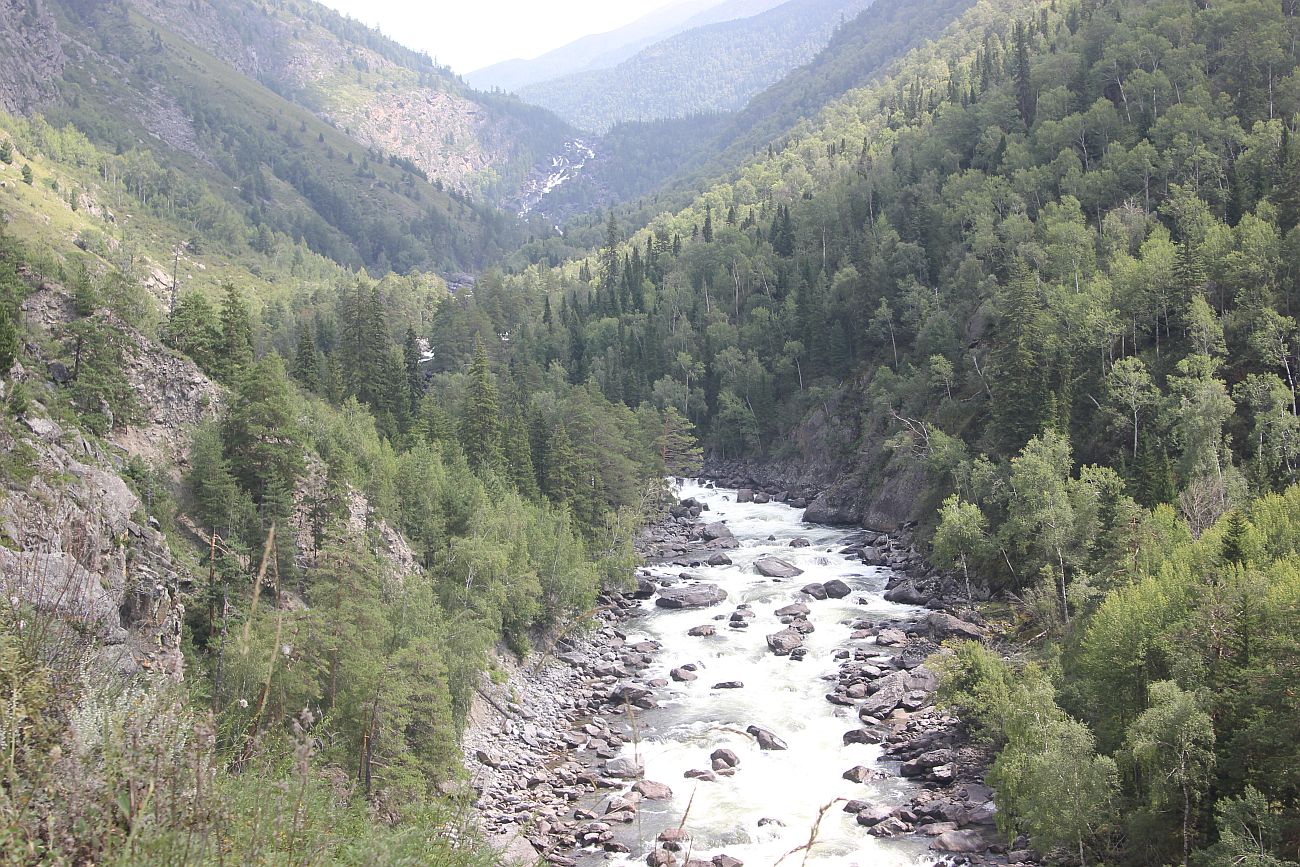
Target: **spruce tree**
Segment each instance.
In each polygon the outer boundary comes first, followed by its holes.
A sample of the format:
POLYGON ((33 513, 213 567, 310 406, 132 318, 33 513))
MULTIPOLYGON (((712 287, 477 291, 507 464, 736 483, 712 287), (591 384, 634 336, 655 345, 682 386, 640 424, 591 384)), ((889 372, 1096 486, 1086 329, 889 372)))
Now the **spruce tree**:
POLYGON ((501 425, 497 392, 482 339, 476 337, 473 360, 468 372, 469 383, 462 410, 461 428, 462 444, 471 466, 478 471, 499 468, 502 464, 501 425))
POLYGON ((546 444, 546 457, 543 469, 544 492, 550 500, 558 505, 567 505, 574 506, 578 500, 581 490, 579 458, 567 431, 565 424, 561 421, 557 425, 546 444))
POLYGON ((12 315, 6 307, 0 304, 0 377, 6 376, 16 360, 19 349, 19 340, 17 331, 12 315))
POLYGON ((0 162, 7 165, 12 164, 14 155, 13 148, 11 141, 7 140, 0 142, 0 162))
POLYGON ((702 238, 705 243, 712 243, 714 236, 711 206, 706 206, 706 215, 703 225, 702 238))
POLYGON ((219 315, 220 337, 215 364, 219 377, 227 381, 235 380, 242 369, 253 360, 252 326, 248 311, 238 290, 232 284, 226 284, 219 315))
POLYGON ((1027 30, 1023 22, 1017 21, 1015 27, 1017 108, 1027 131, 1033 126, 1035 107, 1030 78, 1030 68, 1027 30))
POLYGON ((318 380, 320 365, 315 343, 310 330, 305 327, 299 327, 298 341, 291 369, 291 376, 308 390, 315 391, 319 386, 318 380))
POLYGON ((22 182, 30 186, 34 183, 34 174, 30 164, 23 164, 21 171, 21 178, 22 182))
POLYGON ((412 412, 418 405, 423 389, 423 378, 420 368, 421 353, 417 335, 413 327, 408 326, 403 347, 403 361, 406 377, 407 405, 412 412))
POLYGON ((528 428, 517 408, 507 418, 504 430, 504 458, 511 483, 520 494, 529 498, 536 498, 540 493, 532 457, 528 428))

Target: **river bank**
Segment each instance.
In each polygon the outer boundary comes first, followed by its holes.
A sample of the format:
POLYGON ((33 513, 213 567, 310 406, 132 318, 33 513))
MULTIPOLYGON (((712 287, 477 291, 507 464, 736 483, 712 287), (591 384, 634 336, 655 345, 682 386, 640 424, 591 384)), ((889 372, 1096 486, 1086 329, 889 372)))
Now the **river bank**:
POLYGON ((1026 863, 1028 852, 1005 853, 992 826, 991 792, 982 784, 983 751, 969 744, 959 722, 933 708, 934 678, 923 663, 945 637, 980 635, 982 626, 916 603, 888 600, 900 587, 909 598, 945 584, 921 568, 913 574, 899 572, 918 557, 905 535, 874 534, 803 524, 797 511, 745 493, 691 486, 674 515, 645 533, 639 547, 648 562, 633 596, 607 595, 595 630, 560 642, 551 656, 511 671, 477 703, 463 744, 483 827, 515 864, 544 856, 550 863, 769 864, 815 835, 811 864, 1026 863))

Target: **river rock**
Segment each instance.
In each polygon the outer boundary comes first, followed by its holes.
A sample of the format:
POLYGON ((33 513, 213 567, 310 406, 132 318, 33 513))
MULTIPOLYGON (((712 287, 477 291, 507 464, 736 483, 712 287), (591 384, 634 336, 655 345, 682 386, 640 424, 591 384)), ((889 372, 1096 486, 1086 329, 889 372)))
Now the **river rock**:
POLYGON ((844 745, 858 744, 869 745, 879 744, 883 741, 883 737, 879 732, 866 728, 860 728, 844 732, 842 739, 844 745))
POLYGON ((715 763, 721 763, 724 767, 733 768, 738 766, 739 760, 738 756, 731 750, 727 748, 717 748, 710 755, 710 760, 715 763))
POLYGON ((725 523, 719 521, 702 525, 700 529, 700 536, 706 541, 712 541, 730 539, 735 539, 734 535, 732 531, 725 523))
POLYGON ((661 589, 656 600, 656 606, 668 609, 681 609, 706 607, 720 603, 727 598, 727 593, 715 584, 697 584, 688 586, 661 589))
POLYGON ((955 638, 979 641, 987 636, 987 630, 979 626, 965 621, 945 612, 932 612, 926 619, 926 623, 932 637, 938 641, 955 638))
POLYGON ((856 812, 856 821, 860 825, 868 827, 872 827, 893 818, 893 809, 883 806, 868 806, 863 809, 856 812))
POLYGON ((963 854, 978 854, 987 851, 989 845, 978 831, 970 830, 950 830, 939 835, 931 843, 930 848, 936 851, 963 854))
POLYGON ((934 691, 934 676, 923 665, 912 671, 897 671, 875 681, 873 694, 859 707, 859 716, 864 719, 869 717, 881 720, 902 703, 912 690, 934 691))
POLYGON ((836 599, 841 599, 849 596, 852 592, 852 588, 845 582, 839 579, 832 579, 823 585, 824 591, 829 598, 836 599))
POLYGON ((805 616, 810 613, 810 608, 805 604, 801 602, 797 602, 777 609, 774 613, 778 617, 796 617, 805 616))
POLYGON ((801 537, 793 539, 789 543, 789 547, 794 548, 806 548, 811 546, 810 540, 801 537))
POLYGON ((828 598, 828 594, 825 585, 818 583, 811 583, 801 588, 800 592, 805 594, 816 600, 824 600, 828 598))
POLYGON ((767 636, 766 640, 770 649, 778 656, 788 655, 803 643, 803 635, 795 629, 785 629, 767 636))
POLYGON ((907 634, 900 629, 891 627, 891 628, 882 629, 876 636, 876 644, 883 646, 901 646, 907 642, 907 634))
POLYGON ((884 594, 884 598, 888 601, 902 604, 917 605, 924 605, 928 600, 928 596, 920 591, 912 580, 908 579, 889 590, 884 594))
MULTIPOLYGON (((884 838, 892 838, 907 833, 912 830, 911 826, 898 817, 892 816, 876 824, 869 829, 868 833, 874 836, 884 838)), ((861 823, 862 814, 858 814, 858 818, 861 823)))
POLYGON ((746 728, 746 732, 755 737, 760 749, 767 751, 783 751, 788 749, 788 745, 784 741, 769 730, 755 725, 751 725, 746 728))
POLYGON ((636 576, 637 588, 630 594, 632 599, 643 600, 653 597, 657 589, 656 585, 646 577, 642 576, 636 576))
POLYGON ((711 555, 706 562, 710 566, 715 567, 728 566, 733 564, 732 560, 726 553, 718 552, 711 555))
POLYGON ((710 637, 716 635, 716 627, 710 624, 707 624, 694 627, 688 630, 687 635, 693 637, 710 637))
POLYGON ((851 782, 860 783, 865 783, 875 778, 872 769, 860 765, 849 769, 842 774, 842 778, 851 782))
POLYGON ((646 801, 659 801, 670 800, 672 797, 672 791, 670 787, 661 783, 646 780, 642 780, 633 785, 633 791, 638 792, 646 801))
POLYGON ((607 776, 618 779, 637 779, 644 775, 644 763, 641 758, 630 756, 618 756, 608 760, 604 764, 604 771, 607 776))
POLYGON ((757 572, 762 575, 772 578, 791 578, 802 574, 803 570, 784 560, 776 557, 763 557, 755 561, 754 565, 757 572))
POLYGON ((724 854, 720 854, 713 857, 711 860, 713 867, 743 867, 744 862, 737 858, 724 854))
POLYGON ((739 689, 744 688, 744 683, 740 681, 723 681, 713 685, 712 689, 739 689))
POLYGON ((718 779, 712 771, 695 769, 684 771, 683 777, 690 779, 695 779, 707 782, 714 782, 718 779))
POLYGON ((736 502, 739 503, 750 503, 754 502, 755 494, 754 490, 747 488, 742 488, 737 491, 736 502))
POLYGON ((695 672, 682 667, 671 669, 670 676, 673 681, 680 682, 692 682, 696 680, 698 676, 695 672))

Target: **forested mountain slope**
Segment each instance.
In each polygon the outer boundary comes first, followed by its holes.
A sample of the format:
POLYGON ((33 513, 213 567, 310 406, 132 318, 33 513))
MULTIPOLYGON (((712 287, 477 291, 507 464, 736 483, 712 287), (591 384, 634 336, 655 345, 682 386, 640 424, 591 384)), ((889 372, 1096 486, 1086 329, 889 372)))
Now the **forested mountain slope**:
POLYGON ((837 29, 828 46, 809 62, 755 96, 739 112, 706 114, 644 122, 630 121, 617 124, 597 141, 595 158, 585 165, 583 174, 547 196, 547 211, 569 217, 565 238, 528 246, 523 254, 557 263, 556 248, 601 244, 605 228, 596 209, 614 202, 621 222, 640 228, 662 212, 686 207, 701 190, 721 179, 733 177, 744 163, 783 145, 805 124, 816 124, 819 113, 846 93, 887 74, 891 64, 925 40, 936 37, 971 4, 965 0, 879 0, 837 29))
MULTIPOLYGON (((515 222, 492 208, 480 180, 495 186, 538 154, 524 144, 494 152, 475 137, 496 125, 489 138, 511 136, 532 114, 541 117, 544 145, 562 140, 563 126, 541 112, 506 103, 502 112, 465 99, 448 75, 361 27, 315 7, 323 24, 300 18, 282 21, 272 9, 238 4, 159 5, 35 3, 13 21, 19 26, 5 37, 33 46, 17 53, 0 74, 10 111, 41 115, 57 128, 70 123, 102 149, 119 153, 139 197, 148 206, 204 226, 204 235, 237 244, 237 221, 252 223, 264 248, 280 237, 352 267, 455 270, 487 262, 517 241, 515 222), (365 134, 366 114, 381 115, 377 100, 396 100, 404 111, 425 112, 433 126, 386 124, 385 129, 411 132, 411 138, 390 142, 365 134), (413 160, 421 155, 432 171, 448 170, 446 180, 432 175, 413 160), (457 116, 468 124, 458 145, 457 116)), ((68 152, 57 156, 70 162, 83 159, 68 152)))
MULTIPOLYGON (((1247 0, 1203 6, 1161 2, 997 3, 976 3, 938 40, 911 53, 890 77, 846 95, 772 153, 626 240, 611 220, 605 251, 584 261, 505 278, 532 305, 480 313, 511 334, 515 366, 560 364, 574 381, 595 382, 610 399, 674 406, 701 425, 712 454, 837 465, 841 477, 812 515, 881 526, 918 518, 934 532, 934 557, 967 573, 976 591, 1012 593, 1007 624, 1045 647, 1034 664, 970 652, 950 671, 951 701, 969 710, 1001 754, 992 771, 1003 825, 1060 861, 1294 863, 1300 843, 1300 791, 1283 767, 1297 767, 1296 696, 1284 686, 1297 669, 1300 557, 1293 514, 1300 449, 1295 380, 1300 249, 1300 86, 1296 5, 1247 0)), ((464 321, 438 321, 434 342, 458 333, 464 321)))
POLYGON ((619 121, 681 117, 702 112, 733 111, 744 105, 749 98, 817 54, 842 22, 870 5, 870 0, 791 0, 760 14, 692 29, 652 45, 610 69, 592 70, 521 88, 518 93, 527 101, 544 106, 583 130, 602 132, 619 121))

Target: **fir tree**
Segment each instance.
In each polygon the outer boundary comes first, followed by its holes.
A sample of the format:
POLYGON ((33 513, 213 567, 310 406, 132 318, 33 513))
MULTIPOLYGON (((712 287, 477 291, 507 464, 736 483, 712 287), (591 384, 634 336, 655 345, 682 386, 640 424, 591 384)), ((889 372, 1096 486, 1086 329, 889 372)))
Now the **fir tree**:
POLYGON ((1017 108, 1027 131, 1033 125, 1035 110, 1034 100, 1030 78, 1030 68, 1027 30, 1023 22, 1017 21, 1015 25, 1016 61, 1016 82, 1017 108))
POLYGON ((706 214, 702 231, 702 238, 705 243, 712 243, 714 236, 711 206, 706 206, 706 214))
POLYGON ((305 327, 299 327, 298 340, 294 358, 291 369, 291 376, 304 387, 313 391, 319 387, 318 381, 320 366, 317 349, 310 330, 305 327))
POLYGON ((540 494, 532 456, 528 428, 517 409, 508 416, 504 430, 504 458, 511 483, 519 493, 528 498, 535 498, 540 494))
POLYGON ((469 383, 462 410, 461 429, 462 444, 471 465, 477 471, 500 468, 503 459, 500 415, 497 391, 489 364, 487 354, 481 338, 476 338, 473 360, 468 372, 469 383))
POLYGON ((578 455, 569 436, 565 425, 562 420, 556 426, 547 442, 543 473, 543 482, 544 492, 550 500, 558 505, 574 505, 579 498, 581 491, 581 474, 578 455))
POLYGON ((248 311, 240 293, 232 284, 226 284, 219 315, 220 337, 215 360, 215 364, 219 377, 227 381, 233 381, 245 366, 251 363, 253 357, 252 326, 248 311))
POLYGON ((19 337, 12 315, 4 305, 0 305, 0 377, 6 376, 16 360, 19 349, 19 337))
POLYGON ((412 411, 418 406, 424 385, 422 373, 420 369, 421 352, 417 336, 413 327, 408 326, 403 346, 403 361, 406 377, 407 407, 412 411))

